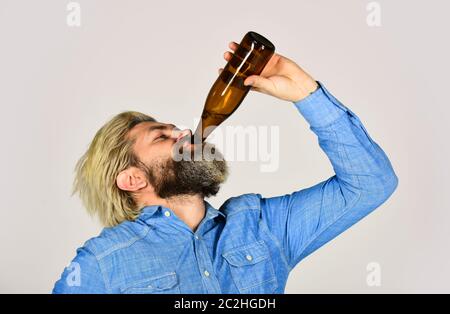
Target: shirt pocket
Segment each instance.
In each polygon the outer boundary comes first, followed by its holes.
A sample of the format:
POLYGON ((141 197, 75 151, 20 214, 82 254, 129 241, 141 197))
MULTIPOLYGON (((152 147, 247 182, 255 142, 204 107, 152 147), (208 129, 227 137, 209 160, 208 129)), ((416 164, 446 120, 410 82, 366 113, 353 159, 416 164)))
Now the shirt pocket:
POLYGON ((149 278, 144 279, 127 286, 126 288, 122 289, 122 293, 127 294, 179 294, 180 290, 178 278, 176 272, 171 272, 162 274, 149 278))
POLYGON ((258 241, 237 247, 222 253, 222 255, 229 265, 232 278, 240 293, 249 294, 256 293, 273 293, 278 285, 268 247, 263 241, 258 241))

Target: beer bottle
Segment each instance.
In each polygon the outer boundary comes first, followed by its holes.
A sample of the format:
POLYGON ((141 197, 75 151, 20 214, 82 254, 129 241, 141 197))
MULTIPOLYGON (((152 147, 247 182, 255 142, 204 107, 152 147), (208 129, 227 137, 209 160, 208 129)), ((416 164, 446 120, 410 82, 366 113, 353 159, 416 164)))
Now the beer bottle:
POLYGON ((267 39, 256 32, 250 31, 243 38, 238 47, 211 88, 208 95, 202 112, 201 119, 192 139, 192 143, 197 142, 201 139, 202 142, 210 135, 213 130, 230 116, 239 106, 251 88, 251 86, 245 86, 244 82, 247 77, 251 75, 259 75, 274 53, 275 49, 274 45, 267 39))

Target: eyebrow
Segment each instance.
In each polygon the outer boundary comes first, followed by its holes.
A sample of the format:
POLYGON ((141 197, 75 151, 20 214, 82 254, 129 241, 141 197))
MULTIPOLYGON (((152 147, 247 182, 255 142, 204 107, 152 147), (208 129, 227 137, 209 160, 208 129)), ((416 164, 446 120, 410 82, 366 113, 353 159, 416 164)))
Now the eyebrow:
POLYGON ((166 129, 169 127, 166 125, 152 125, 154 126, 150 126, 147 130, 148 133, 150 133, 155 130, 159 130, 166 129))
POLYGON ((165 130, 170 128, 174 129, 177 127, 173 124, 163 124, 161 125, 156 125, 150 126, 147 130, 147 132, 149 135, 152 131, 157 130, 165 130))

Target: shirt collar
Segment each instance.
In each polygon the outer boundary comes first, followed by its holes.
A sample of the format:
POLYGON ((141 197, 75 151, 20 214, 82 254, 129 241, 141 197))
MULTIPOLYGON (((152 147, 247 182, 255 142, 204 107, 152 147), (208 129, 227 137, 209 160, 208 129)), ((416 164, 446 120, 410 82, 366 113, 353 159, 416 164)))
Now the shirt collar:
MULTIPOLYGON (((139 219, 145 221, 151 219, 154 214, 158 211, 169 209, 161 205, 149 205, 151 206, 146 206, 141 209, 141 214, 139 215, 139 219)), ((204 201, 206 212, 205 218, 210 219, 214 218, 218 216, 222 216, 224 218, 227 216, 221 211, 213 207, 210 203, 205 200, 204 201)))
POLYGON ((213 218, 220 215, 221 216, 224 218, 226 218, 226 215, 221 211, 213 207, 210 203, 205 200, 204 200, 206 211, 206 215, 204 216, 208 216, 209 214, 209 218, 213 218))

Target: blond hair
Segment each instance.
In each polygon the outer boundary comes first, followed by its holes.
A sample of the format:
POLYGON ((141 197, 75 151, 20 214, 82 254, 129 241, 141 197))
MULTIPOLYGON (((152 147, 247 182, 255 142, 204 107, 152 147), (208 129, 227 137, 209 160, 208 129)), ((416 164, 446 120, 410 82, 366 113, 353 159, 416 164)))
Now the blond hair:
POLYGON ((117 225, 126 220, 132 220, 136 219, 140 212, 139 206, 134 200, 131 194, 118 188, 116 181, 117 175, 123 170, 132 166, 140 166, 140 162, 133 152, 132 148, 134 140, 127 137, 128 132, 137 124, 142 122, 149 121, 155 122, 156 120, 149 116, 138 112, 130 111, 126 111, 115 116, 98 130, 84 155, 78 161, 75 168, 75 177, 72 195, 78 193, 84 205, 91 216, 97 215, 101 223, 105 226, 109 227, 117 225))

